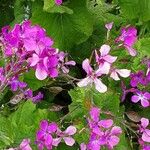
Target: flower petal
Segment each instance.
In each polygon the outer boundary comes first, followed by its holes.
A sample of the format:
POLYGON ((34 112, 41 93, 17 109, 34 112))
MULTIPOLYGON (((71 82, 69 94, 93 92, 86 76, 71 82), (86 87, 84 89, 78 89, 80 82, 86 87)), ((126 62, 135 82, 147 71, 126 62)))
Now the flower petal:
POLYGON ((31 59, 29 59, 29 62, 31 62, 30 66, 32 67, 36 65, 39 61, 39 56, 37 54, 33 54, 31 59))
POLYGON ((136 103, 140 100, 139 97, 140 96, 134 95, 133 95, 131 99, 132 102, 136 103))
POLYGON ((128 51, 131 56, 136 56, 137 55, 137 51, 131 47, 130 47, 126 45, 125 46, 125 47, 128 51))
POLYGON ((91 118, 94 122, 98 122, 99 121, 100 109, 96 107, 92 107, 89 113, 90 113, 91 118))
POLYGON ((46 131, 48 126, 48 124, 47 120, 42 120, 40 123, 40 129, 44 131, 46 131))
POLYGON ((142 140, 146 142, 150 142, 150 130, 148 129, 147 129, 143 132, 142 136, 142 140))
POLYGON ((120 127, 116 126, 114 126, 111 130, 111 134, 114 135, 118 135, 122 133, 122 131, 120 127))
POLYGON ((46 78, 48 75, 46 71, 42 65, 38 64, 36 70, 35 74, 36 76, 39 80, 43 80, 46 79, 46 78))
POLYGON ((104 60, 110 63, 112 63, 116 61, 117 59, 117 57, 115 56, 107 55, 103 57, 104 60))
POLYGON ((101 93, 103 93, 107 91, 107 86, 100 81, 102 80, 100 80, 96 78, 95 80, 94 78, 94 82, 96 90, 97 90, 101 93))
POLYGON ((113 70, 110 75, 110 77, 117 81, 120 80, 120 79, 116 71, 114 70, 113 70))
POLYGON ((120 76, 125 78, 130 76, 131 71, 127 69, 116 69, 116 73, 117 71, 120 76))
POLYGON ((61 138, 54 138, 52 144, 52 145, 57 147, 61 141, 63 139, 61 138))
POLYGON ((92 83, 94 81, 89 77, 87 77, 83 79, 79 82, 76 84, 80 87, 84 87, 92 83))
POLYGON ((75 142, 75 140, 71 137, 65 137, 63 138, 66 144, 66 145, 71 146, 73 146, 75 142))
POLYGON ((120 140, 119 139, 117 136, 112 136, 110 137, 108 142, 110 147, 112 148, 119 143, 120 140))
POLYGON ((150 104, 148 100, 146 99, 142 99, 141 101, 141 105, 144 107, 146 107, 150 106, 150 104))
POLYGON ((144 129, 145 128, 149 125, 149 120, 146 118, 141 118, 141 125, 144 129))
POLYGON ((110 50, 110 46, 108 45, 104 45, 106 44, 102 45, 100 49, 101 55, 102 56, 104 56, 108 54, 110 50))
POLYGON ((80 150, 86 150, 87 148, 86 144, 82 143, 80 145, 80 150))
POLYGON ((105 120, 100 120, 98 123, 99 126, 105 128, 110 128, 113 124, 113 120, 109 119, 105 120))
POLYGON ((82 64, 82 68, 86 71, 87 75, 91 75, 91 74, 93 70, 91 66, 90 67, 90 63, 88 59, 85 59, 82 64))
POLYGON ((110 65, 111 67, 110 63, 106 62, 104 62, 103 65, 99 65, 99 68, 96 72, 97 77, 102 75, 103 74, 108 74, 110 70, 110 65))
POLYGON ((65 130, 65 134, 70 135, 74 135, 76 132, 77 131, 76 127, 72 126, 70 126, 65 130))

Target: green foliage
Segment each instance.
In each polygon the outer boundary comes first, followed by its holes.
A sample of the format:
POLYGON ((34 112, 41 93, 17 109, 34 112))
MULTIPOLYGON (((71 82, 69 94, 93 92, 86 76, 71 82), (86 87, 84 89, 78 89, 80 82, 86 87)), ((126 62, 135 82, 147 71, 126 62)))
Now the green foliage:
POLYGON ((81 3, 80 0, 78 0, 74 3, 73 1, 68 4, 68 8, 72 9, 74 13, 73 14, 59 13, 49 13, 42 11, 43 3, 39 1, 33 2, 32 13, 32 17, 31 19, 34 24, 38 24, 45 28, 48 34, 54 39, 55 43, 55 47, 56 47, 63 50, 67 50, 73 46, 74 44, 78 44, 83 42, 92 34, 94 21, 92 15, 87 11, 85 0, 81 3))
POLYGON ((118 0, 118 3, 121 8, 121 15, 125 16, 128 19, 139 19, 141 21, 145 22, 150 20, 150 1, 148 0, 141 0, 143 1, 139 0, 118 0))
POLYGON ((34 104, 30 101, 26 101, 26 102, 19 106, 19 108, 7 118, 5 117, 1 117, 0 120, 1 126, 0 130, 1 134, 0 139, 0 148, 2 149, 7 147, 5 146, 14 146, 14 147, 19 145, 21 141, 25 138, 30 138, 32 142, 33 147, 35 146, 34 143, 36 131, 37 130, 39 126, 39 122, 44 119, 49 119, 47 120, 53 121, 57 119, 58 117, 58 115, 54 112, 48 112, 48 110, 44 109, 36 109, 36 105, 34 104))

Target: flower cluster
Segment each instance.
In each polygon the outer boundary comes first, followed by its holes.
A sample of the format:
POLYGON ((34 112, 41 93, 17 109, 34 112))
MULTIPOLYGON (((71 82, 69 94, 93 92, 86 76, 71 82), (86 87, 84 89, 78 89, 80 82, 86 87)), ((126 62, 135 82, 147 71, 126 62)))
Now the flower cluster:
MULTIPOLYGON (((13 29, 7 26, 3 28, 2 27, 2 32, 0 36, 0 46, 2 53, 1 53, 5 63, 3 67, 0 67, 0 89, 1 93, 7 86, 10 86, 11 90, 15 92, 19 90, 24 93, 24 98, 32 99, 33 103, 39 102, 43 97, 43 96, 40 92, 35 96, 33 96, 33 94, 32 90, 28 88, 27 84, 24 82, 20 81, 20 76, 24 75, 23 74, 23 73, 28 72, 31 68, 35 69, 35 75, 39 80, 43 80, 47 78, 48 76, 52 78, 53 78, 57 77, 59 73, 63 72, 64 73, 68 73, 69 71, 69 66, 74 66, 76 62, 72 61, 67 61, 67 56, 69 55, 63 52, 59 52, 57 48, 53 48, 53 43, 54 43, 52 39, 46 35, 46 31, 41 27, 37 25, 32 26, 30 21, 25 21, 21 24, 16 24, 13 29)), ((61 1, 60 1, 56 3, 61 3, 61 1)))
POLYGON ((121 128, 113 125, 113 120, 109 119, 101 120, 99 118, 100 113, 100 109, 96 107, 93 107, 90 112, 90 118, 88 118, 88 125, 90 129, 90 138, 88 143, 87 144, 83 143, 80 146, 81 150, 99 150, 103 147, 110 149, 113 149, 119 142, 119 137, 118 137, 122 132, 121 128))
POLYGON ((94 82, 95 86, 96 90, 97 90, 102 93, 106 92, 107 91, 107 87, 100 81, 102 80, 97 78, 105 74, 110 74, 110 77, 114 79, 115 80, 120 80, 119 75, 122 77, 126 78, 126 77, 130 76, 130 70, 126 69, 119 69, 113 66, 113 64, 117 59, 117 57, 115 56, 111 56, 109 53, 111 48, 109 47, 111 46, 104 44, 106 45, 102 45, 99 51, 100 55, 95 49, 96 68, 98 69, 94 70, 93 70, 88 59, 85 59, 82 64, 82 68, 84 69, 87 74, 87 77, 81 80, 78 84, 79 87, 83 87, 88 85, 92 86, 94 82))
POLYGON ((137 32, 136 28, 132 27, 124 27, 123 29, 122 27, 121 34, 116 40, 117 43, 121 42, 121 45, 119 46, 122 46, 126 48, 128 52, 131 56, 136 56, 137 52, 136 51, 133 47, 133 46, 137 40, 137 32))
POLYGON ((141 124, 139 126, 139 132, 141 135, 141 139, 139 139, 139 143, 141 146, 143 150, 149 150, 150 149, 150 145, 147 145, 149 143, 150 144, 150 129, 146 128, 149 126, 149 120, 146 118, 141 118, 141 124))
POLYGON ((72 146, 73 146, 75 142, 75 141, 71 136, 75 134, 76 132, 76 128, 73 126, 69 126, 65 131, 61 131, 56 123, 52 122, 53 123, 48 123, 48 121, 45 120, 41 121, 40 125, 40 129, 38 130, 36 135, 36 139, 35 143, 37 144, 39 150, 43 150, 45 146, 48 150, 51 150, 53 146, 57 147, 62 140, 67 144, 65 145, 72 146))

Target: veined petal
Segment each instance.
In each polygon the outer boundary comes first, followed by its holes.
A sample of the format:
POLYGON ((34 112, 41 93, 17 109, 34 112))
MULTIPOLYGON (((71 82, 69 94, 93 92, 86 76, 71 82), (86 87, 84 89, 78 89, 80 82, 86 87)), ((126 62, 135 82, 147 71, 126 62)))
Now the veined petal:
POLYGON ((54 138, 52 142, 52 145, 57 147, 61 141, 63 139, 61 138, 54 138))
POLYGON ((97 77, 101 76, 103 74, 108 74, 110 70, 110 66, 111 66, 108 62, 104 62, 104 64, 100 66, 99 67, 99 68, 96 72, 97 77))
POLYGON ((131 71, 127 69, 116 69, 116 71, 120 76, 125 78, 130 76, 131 71))
POLYGON ((110 63, 112 63, 116 61, 117 59, 117 57, 115 56, 107 55, 103 57, 104 60, 110 63))
POLYGON ((89 77, 87 77, 83 79, 79 82, 77 84, 79 87, 83 87, 88 85, 92 83, 94 81, 89 77))
POLYGON ((73 146, 75 142, 75 140, 71 137, 65 137, 63 138, 66 144, 66 145, 71 146, 73 146))
POLYGON ((65 134, 70 135, 74 135, 76 132, 77 131, 76 127, 72 126, 70 126, 65 130, 65 134))
POLYGON ((43 80, 46 79, 46 78, 48 75, 46 71, 42 65, 38 64, 36 70, 35 74, 36 76, 39 80, 43 80))
POLYGON ((130 47, 126 45, 124 45, 125 47, 128 51, 131 56, 136 56, 137 55, 137 51, 131 47, 130 47))
POLYGON ((86 144, 85 143, 81 143, 80 145, 80 149, 82 150, 86 150, 87 148, 86 144))
POLYGON ((100 80, 96 78, 95 80, 94 78, 94 82, 96 90, 97 90, 101 93, 103 93, 107 91, 107 86, 100 81, 102 80, 100 80))
POLYGON ((99 126, 105 128, 110 128, 113 124, 113 120, 109 119, 105 120, 100 120, 98 123, 99 126))
POLYGON ((146 118, 141 118, 141 125, 144 129, 145 128, 149 125, 149 120, 146 118))
POLYGON ((118 135, 122 133, 122 131, 120 127, 116 126, 114 126, 111 130, 111 134, 114 135, 118 135))
POLYGON ((110 50, 110 46, 109 45, 105 45, 105 44, 101 46, 100 50, 101 56, 104 56, 108 54, 110 50))
POLYGON ((110 77, 117 81, 120 80, 120 79, 116 71, 115 70, 111 72, 110 77))
POLYGON ((85 59, 82 64, 82 68, 85 70, 88 75, 90 75, 91 74, 93 70, 91 66, 90 67, 90 63, 88 59, 85 59))
POLYGON ((31 59, 29 61, 31 62, 30 66, 32 67, 36 65, 39 61, 39 56, 37 54, 33 54, 31 59))

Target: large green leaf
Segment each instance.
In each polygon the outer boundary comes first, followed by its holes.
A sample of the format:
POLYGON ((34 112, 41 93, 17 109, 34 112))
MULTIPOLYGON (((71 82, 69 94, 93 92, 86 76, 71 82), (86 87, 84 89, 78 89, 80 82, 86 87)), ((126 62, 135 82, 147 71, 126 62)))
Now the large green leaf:
POLYGON ((86 0, 84 0, 81 2, 80 0, 76 0, 75 3, 73 0, 65 7, 67 7, 73 10, 74 13, 73 14, 69 14, 63 13, 64 14, 58 13, 49 13, 45 12, 42 10, 43 6, 43 3, 40 1, 33 2, 32 13, 32 17, 31 19, 34 24, 38 24, 45 28, 48 34, 49 35, 54 39, 55 43, 55 47, 57 47, 60 49, 66 50, 70 48, 75 44, 77 44, 81 43, 87 39, 92 33, 93 29, 94 20, 92 16, 88 11, 86 7, 86 0))
POLYGON ((140 19, 142 21, 149 21, 150 19, 150 1, 148 0, 141 0, 143 1, 139 0, 118 0, 119 4, 121 8, 122 14, 124 16, 128 19, 140 19))

